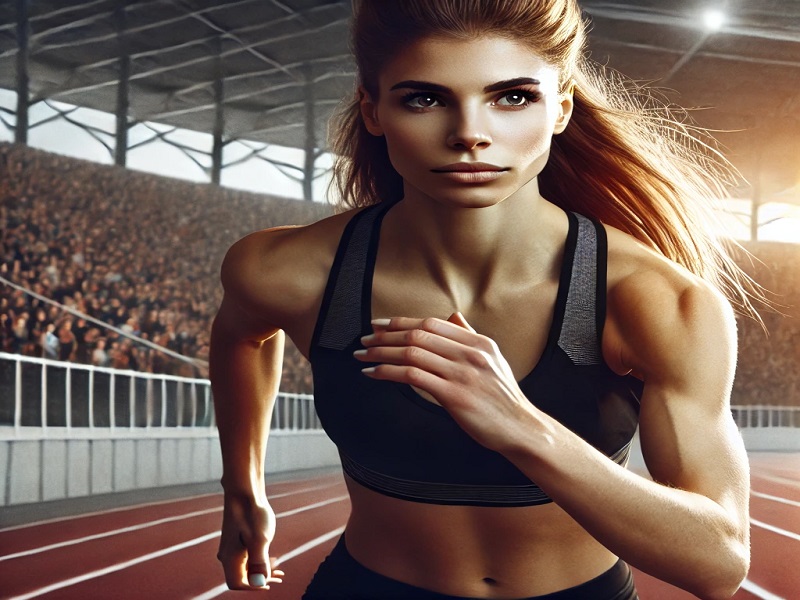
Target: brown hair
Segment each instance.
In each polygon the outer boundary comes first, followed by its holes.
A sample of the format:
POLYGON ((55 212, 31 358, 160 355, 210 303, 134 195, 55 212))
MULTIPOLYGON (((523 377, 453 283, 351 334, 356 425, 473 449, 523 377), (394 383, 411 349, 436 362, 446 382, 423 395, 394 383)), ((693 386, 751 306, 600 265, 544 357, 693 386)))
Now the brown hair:
MULTIPOLYGON (((352 45, 358 72, 358 83, 375 99, 378 94, 378 73, 401 49, 426 36, 468 39, 487 33, 505 37, 527 46, 559 69, 561 90, 574 84, 574 111, 565 132, 553 137, 549 161, 538 179, 542 195, 560 207, 586 215, 623 230, 722 290, 735 305, 756 317, 750 299, 763 301, 763 291, 740 270, 717 235, 714 205, 736 178, 734 169, 717 150, 712 138, 689 123, 687 116, 664 102, 652 91, 588 60, 585 55, 586 24, 576 0, 355 0, 352 45)), ((359 207, 402 198, 403 180, 391 165, 384 138, 373 136, 366 130, 359 111, 359 97, 357 93, 343 105, 331 124, 335 187, 344 206, 359 207)))

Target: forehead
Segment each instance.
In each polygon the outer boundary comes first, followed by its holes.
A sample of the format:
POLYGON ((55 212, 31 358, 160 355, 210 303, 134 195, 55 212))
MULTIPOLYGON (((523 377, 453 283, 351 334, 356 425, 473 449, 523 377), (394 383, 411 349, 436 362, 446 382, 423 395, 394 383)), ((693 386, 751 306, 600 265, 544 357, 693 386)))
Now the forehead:
POLYGON ((459 39, 440 37, 423 38, 406 47, 384 67, 379 78, 381 86, 388 88, 398 81, 409 80, 423 81, 445 85, 453 88, 474 85, 481 88, 492 83, 520 77, 531 77, 540 80, 543 86, 557 85, 559 72, 557 68, 527 46, 513 40, 498 36, 489 35, 477 38, 459 39))

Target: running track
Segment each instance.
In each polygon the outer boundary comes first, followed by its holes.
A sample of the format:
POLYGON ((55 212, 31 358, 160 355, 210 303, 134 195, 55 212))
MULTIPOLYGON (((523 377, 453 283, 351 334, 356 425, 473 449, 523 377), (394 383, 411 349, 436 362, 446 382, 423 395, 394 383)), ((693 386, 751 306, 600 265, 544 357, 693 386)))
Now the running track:
MULTIPOLYGON (((292 479, 267 483, 268 494, 278 517, 278 533, 271 550, 287 573, 284 583, 273 586, 272 591, 243 594, 226 591, 215 555, 222 507, 221 494, 214 493, 128 505, 66 517, 59 517, 0 529, 0 598, 126 599, 154 599, 269 598, 273 600, 298 600, 316 567, 331 548, 346 521, 349 507, 341 475, 332 472, 311 477, 299 473, 292 479)), ((738 600, 762 599, 767 600, 800 598, 800 454, 752 454, 752 568, 745 586, 734 596, 738 600)), ((695 597, 637 572, 636 577, 642 600, 676 600, 695 597)))

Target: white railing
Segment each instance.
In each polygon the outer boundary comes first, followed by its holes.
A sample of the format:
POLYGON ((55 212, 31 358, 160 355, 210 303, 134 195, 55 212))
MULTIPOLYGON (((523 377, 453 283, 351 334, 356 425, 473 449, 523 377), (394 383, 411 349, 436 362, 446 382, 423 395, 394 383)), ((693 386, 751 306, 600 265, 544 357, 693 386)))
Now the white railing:
MULTIPOLYGON (((18 435, 35 430, 44 435, 51 429, 69 437, 71 433, 83 437, 92 432, 106 434, 110 432, 142 433, 163 430, 189 430, 197 433, 215 430, 213 399, 209 380, 113 369, 0 352, 0 430, 18 435)), ((280 393, 276 402, 271 425, 274 431, 321 430, 311 395, 280 393)))
POLYGON ((753 405, 739 405, 731 407, 735 422, 740 429, 771 428, 800 428, 800 407, 788 406, 753 405))

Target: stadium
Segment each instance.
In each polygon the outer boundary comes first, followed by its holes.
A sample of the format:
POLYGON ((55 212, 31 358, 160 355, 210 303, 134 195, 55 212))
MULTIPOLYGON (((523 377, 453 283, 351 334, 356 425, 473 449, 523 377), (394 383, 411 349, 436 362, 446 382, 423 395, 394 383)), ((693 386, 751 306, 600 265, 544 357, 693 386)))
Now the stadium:
MULTIPOLYGON (((354 70, 347 44, 351 0, 181 0, 89 0, 62 2, 16 0, 0 5, 0 389, 0 597, 211 598, 228 595, 215 557, 222 503, 219 481, 221 466, 208 373, 209 331, 222 295, 218 271, 229 245, 250 232, 279 225, 311 223, 334 212, 325 195, 330 174, 327 123, 332 112, 353 87, 354 70)), ((786 599, 800 596, 800 575, 791 566, 800 554, 800 67, 800 6, 796 1, 720 2, 717 13, 695 0, 645 2, 584 0, 581 4, 592 24, 591 58, 660 89, 667 101, 690 109, 686 119, 713 133, 741 176, 720 204, 720 217, 738 246, 737 261, 769 294, 770 306, 761 309, 762 322, 738 316, 739 358, 731 405, 751 460, 752 569, 736 598, 786 599)), ((268 594, 274 598, 297 598, 347 522, 348 506, 336 452, 314 412, 311 372, 300 352, 287 343, 279 396, 272 419, 267 485, 283 531, 274 551, 294 576, 268 594)), ((641 597, 675 600, 692 596, 637 571, 641 597)), ((645 471, 640 457, 630 467, 645 471)))

